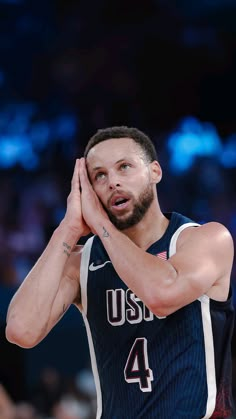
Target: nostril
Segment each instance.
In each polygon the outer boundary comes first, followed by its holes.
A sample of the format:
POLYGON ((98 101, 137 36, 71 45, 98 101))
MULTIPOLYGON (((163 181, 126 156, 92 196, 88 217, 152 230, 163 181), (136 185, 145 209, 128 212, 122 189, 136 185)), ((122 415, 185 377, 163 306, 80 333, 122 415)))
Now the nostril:
POLYGON ((115 188, 120 187, 120 184, 118 183, 114 184, 116 183, 113 184, 112 182, 109 186, 110 191, 111 190, 115 188))

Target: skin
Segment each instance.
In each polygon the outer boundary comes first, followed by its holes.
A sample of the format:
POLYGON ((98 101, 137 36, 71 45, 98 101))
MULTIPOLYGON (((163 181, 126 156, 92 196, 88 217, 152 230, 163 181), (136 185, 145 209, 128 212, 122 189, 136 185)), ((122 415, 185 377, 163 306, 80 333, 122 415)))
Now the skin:
POLYGON ((166 261, 149 254, 145 250, 154 242, 162 237, 168 225, 168 221, 161 211, 155 186, 161 181, 162 171, 158 162, 147 163, 140 147, 130 138, 108 140, 98 144, 89 151, 86 163, 84 158, 76 160, 70 194, 68 198, 66 215, 54 233, 45 250, 12 299, 8 310, 6 334, 8 340, 23 347, 33 347, 42 340, 59 320, 73 302, 81 309, 80 302, 79 272, 82 247, 76 245, 79 238, 91 232, 99 236, 118 274, 126 284, 156 316, 166 316, 197 299, 204 294, 218 301, 226 301, 228 294, 233 258, 233 242, 229 231, 219 223, 211 222, 196 228, 189 227, 181 233, 177 242, 177 253, 166 261), (144 190, 153 192, 153 199, 143 218, 136 224, 120 230, 109 219, 109 212, 124 226, 127 220, 131 218, 135 204, 144 190), (117 198, 128 198, 127 202, 118 207, 114 204, 117 198), (133 269, 135 265, 135 276, 133 269))
POLYGON ((5 419, 12 419, 16 418, 16 412, 17 414, 14 404, 10 398, 4 387, 0 384, 0 417, 4 418, 5 419))

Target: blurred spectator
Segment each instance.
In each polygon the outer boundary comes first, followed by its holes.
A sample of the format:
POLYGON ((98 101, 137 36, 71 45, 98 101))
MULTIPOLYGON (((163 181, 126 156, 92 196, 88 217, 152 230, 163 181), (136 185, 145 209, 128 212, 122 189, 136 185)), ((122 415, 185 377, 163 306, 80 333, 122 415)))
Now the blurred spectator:
POLYGON ((3 419, 15 419, 15 408, 12 401, 6 391, 4 387, 0 384, 0 417, 3 419))
POLYGON ((54 408, 52 410, 53 415, 53 419, 92 419, 91 414, 91 409, 89 404, 84 402, 79 401, 75 398, 71 396, 66 396, 68 397, 63 397, 59 402, 55 404, 54 408))
POLYGON ((63 385, 62 378, 57 370, 51 367, 47 367, 42 370, 36 388, 33 389, 31 399, 33 403, 41 414, 45 416, 49 416, 55 403, 59 401, 62 396, 63 392, 63 385))

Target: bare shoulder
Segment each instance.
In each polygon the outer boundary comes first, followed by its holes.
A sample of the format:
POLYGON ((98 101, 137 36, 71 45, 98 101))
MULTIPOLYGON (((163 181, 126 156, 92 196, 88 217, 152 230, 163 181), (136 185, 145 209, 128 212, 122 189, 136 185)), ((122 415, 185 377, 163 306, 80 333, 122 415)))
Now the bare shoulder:
POLYGON ((218 222, 212 221, 213 222, 208 222, 204 224, 199 226, 199 231, 202 231, 204 235, 205 234, 214 234, 214 236, 218 237, 225 240, 225 239, 228 240, 232 241, 232 237, 228 229, 223 224, 218 222))
POLYGON ((231 234, 227 228, 222 224, 218 222, 210 222, 203 224, 198 227, 190 227, 184 230, 181 234, 179 240, 179 246, 186 245, 192 241, 201 242, 204 246, 204 244, 208 245, 212 248, 221 250, 222 251, 229 251, 233 252, 233 239, 231 234))
POLYGON ((234 250, 233 240, 229 231, 223 224, 216 222, 209 222, 197 227, 191 227, 184 230, 180 235, 177 245, 177 249, 189 259, 193 265, 196 260, 203 265, 208 266, 208 273, 211 271, 216 280, 207 293, 211 297, 217 300, 224 300, 227 298, 228 290, 233 262, 234 250))

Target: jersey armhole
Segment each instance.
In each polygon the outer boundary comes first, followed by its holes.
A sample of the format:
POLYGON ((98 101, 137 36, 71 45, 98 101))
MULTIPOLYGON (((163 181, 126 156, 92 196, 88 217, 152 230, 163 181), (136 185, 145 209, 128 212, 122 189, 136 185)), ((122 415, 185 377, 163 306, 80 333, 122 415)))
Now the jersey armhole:
POLYGON ((80 311, 84 314, 87 315, 88 300, 87 295, 88 270, 89 264, 92 245, 93 244, 93 240, 95 236, 93 236, 88 239, 83 248, 81 257, 80 272, 80 279, 81 299, 81 307, 80 311))
POLYGON ((176 230, 171 239, 169 247, 169 257, 173 256, 176 252, 177 245, 177 241, 180 234, 183 230, 189 227, 196 227, 200 226, 200 224, 192 222, 190 222, 182 225, 176 230))

